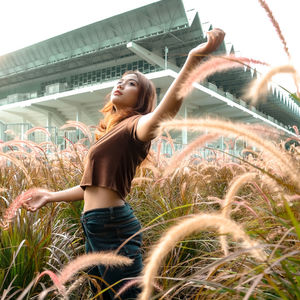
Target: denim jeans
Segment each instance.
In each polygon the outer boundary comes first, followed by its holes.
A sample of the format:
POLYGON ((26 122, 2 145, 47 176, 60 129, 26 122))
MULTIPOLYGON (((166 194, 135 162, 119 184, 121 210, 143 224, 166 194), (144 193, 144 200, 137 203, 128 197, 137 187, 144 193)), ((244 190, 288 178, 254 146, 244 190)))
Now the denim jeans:
MULTIPOLYGON (((81 222, 86 239, 86 252, 110 251, 118 249, 123 242, 141 229, 141 225, 133 213, 132 209, 127 202, 124 206, 96 209, 88 211, 82 214, 81 218, 81 222)), ((120 250, 118 254, 126 256, 134 260, 133 265, 122 267, 108 267, 100 265, 89 270, 88 273, 102 278, 109 286, 122 279, 135 277, 139 276, 142 269, 142 262, 141 249, 142 235, 138 234, 127 242, 120 250)), ((133 286, 120 295, 121 299, 135 299, 140 291, 137 285, 133 286)), ((114 291, 110 289, 106 292, 102 294, 103 299, 113 299, 115 294, 126 282, 126 279, 120 283, 112 287, 114 291)), ((103 290, 108 287, 102 281, 97 282, 103 290)), ((95 293, 97 291, 93 289, 95 293)))

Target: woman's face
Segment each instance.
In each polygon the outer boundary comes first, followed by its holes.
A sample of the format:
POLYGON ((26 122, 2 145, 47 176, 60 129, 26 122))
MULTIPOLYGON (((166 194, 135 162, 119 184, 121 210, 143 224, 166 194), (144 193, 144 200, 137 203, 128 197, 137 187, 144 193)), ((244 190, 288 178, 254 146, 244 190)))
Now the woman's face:
POLYGON ((139 83, 136 75, 134 74, 127 74, 120 79, 114 87, 111 93, 111 95, 110 99, 116 109, 116 110, 120 110, 128 108, 135 108, 138 100, 139 88, 139 83))

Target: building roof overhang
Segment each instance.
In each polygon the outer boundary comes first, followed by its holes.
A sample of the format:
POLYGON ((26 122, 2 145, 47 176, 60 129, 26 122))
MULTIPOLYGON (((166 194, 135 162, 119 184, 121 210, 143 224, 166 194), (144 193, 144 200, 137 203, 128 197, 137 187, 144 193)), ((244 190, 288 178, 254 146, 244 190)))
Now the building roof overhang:
MULTIPOLYGON (((45 124, 45 117, 51 115, 55 124, 60 124, 70 119, 74 119, 74 112, 80 112, 80 118, 88 124, 97 122, 100 116, 98 110, 103 104, 100 99, 104 99, 110 88, 110 82, 105 82, 94 85, 95 90, 90 92, 91 86, 60 93, 55 100, 51 95, 10 104, 9 96, 23 92, 27 87, 35 85, 34 94, 39 95, 44 93, 40 85, 54 80, 58 81, 61 77, 65 79, 75 75, 109 67, 118 64, 135 61, 142 59, 165 69, 169 68, 177 72, 184 61, 186 55, 191 48, 206 40, 205 33, 212 25, 206 24, 204 28, 196 11, 189 14, 185 11, 182 0, 162 0, 136 9, 77 29, 14 52, 1 57, 0 62, 0 120, 10 123, 14 120, 27 120, 33 124, 45 124), (168 56, 164 57, 164 48, 168 51, 168 56)), ((299 125, 300 108, 298 103, 286 97, 281 97, 277 92, 270 95, 267 102, 261 105, 262 111, 269 115, 267 118, 275 124, 281 122, 288 126, 299 125)), ((228 99, 241 97, 240 93, 253 76, 249 70, 237 70, 213 76, 213 83, 207 86, 214 91, 215 85, 225 91, 218 90, 219 95, 228 99)), ((222 115, 246 122, 258 121, 257 114, 262 115, 253 106, 254 115, 247 111, 246 116, 239 115, 247 105, 240 100, 234 99, 233 103, 242 103, 238 109, 234 105, 230 108, 222 102, 222 106, 212 102, 205 107, 204 102, 200 106, 199 111, 211 114, 223 109, 222 115), (236 115, 232 113, 237 110, 236 115)), ((224 53, 233 51, 233 47, 223 43, 218 51, 224 53)), ((157 87, 164 90, 168 86, 167 81, 163 88, 159 80, 157 87)), ((199 99, 196 89, 192 95, 199 99)), ((164 76, 159 79, 165 82, 164 76)), ((198 111, 197 105, 194 112, 198 111)), ((73 89, 73 85, 68 88, 73 89)))
MULTIPOLYGON (((101 117, 99 110, 105 103, 105 97, 111 90, 116 81, 110 81, 104 83, 88 86, 75 90, 68 91, 15 103, 0 106, 0 119, 7 123, 14 119, 16 123, 28 120, 35 126, 47 126, 47 121, 49 116, 55 126, 60 127, 69 120, 76 120, 80 114, 80 121, 88 125, 96 125, 101 117)), ((211 83, 208 87, 195 83, 193 92, 187 98, 179 116, 184 116, 183 110, 187 109, 189 113, 195 117, 203 117, 207 115, 244 123, 260 123, 272 126, 288 134, 292 134, 286 127, 272 118, 261 113, 253 107, 249 107, 244 101, 234 98, 234 96, 228 93, 224 94, 211 83)), ((154 82, 155 86, 160 89, 162 95, 164 94, 172 82, 176 78, 177 73, 169 69, 145 75, 154 82)))
POLYGON ((176 31, 183 28, 189 27, 189 21, 186 15, 182 0, 166 0, 156 2, 94 23, 57 36, 11 53, 1 56, 0 63, 0 81, 5 78, 8 85, 10 78, 17 76, 21 77, 26 71, 26 78, 33 77, 36 72, 45 72, 46 75, 50 73, 52 69, 57 72, 66 70, 66 65, 71 64, 72 67, 77 67, 80 62, 79 58, 83 56, 86 64, 89 58, 93 64, 96 56, 102 55, 102 61, 110 55, 112 47, 118 49, 122 48, 126 50, 126 44, 131 41, 142 40, 164 35, 168 32, 176 31))

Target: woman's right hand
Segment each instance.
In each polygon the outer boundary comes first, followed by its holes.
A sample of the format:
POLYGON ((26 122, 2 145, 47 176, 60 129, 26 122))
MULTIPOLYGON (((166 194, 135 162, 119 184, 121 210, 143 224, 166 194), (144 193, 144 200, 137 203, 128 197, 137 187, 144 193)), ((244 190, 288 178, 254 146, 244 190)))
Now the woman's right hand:
POLYGON ((225 36, 225 32, 221 29, 217 28, 215 28, 208 32, 207 33, 207 42, 199 45, 193 49, 189 52, 189 58, 197 59, 200 60, 205 56, 209 54, 218 49, 221 44, 223 41, 225 36))
POLYGON ((38 209, 42 207, 52 201, 50 201, 52 193, 50 191, 43 189, 35 189, 35 191, 30 195, 28 199, 23 202, 22 206, 29 211, 34 212, 38 209))

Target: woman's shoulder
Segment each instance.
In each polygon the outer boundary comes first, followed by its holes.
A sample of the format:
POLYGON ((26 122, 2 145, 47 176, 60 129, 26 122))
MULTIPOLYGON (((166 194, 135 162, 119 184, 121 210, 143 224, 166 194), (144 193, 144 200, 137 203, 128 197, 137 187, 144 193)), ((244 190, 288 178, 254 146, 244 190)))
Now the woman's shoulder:
POLYGON ((127 128, 131 128, 132 126, 136 126, 137 123, 141 116, 142 118, 142 115, 140 114, 136 114, 128 117, 124 120, 123 120, 125 125, 127 128))

